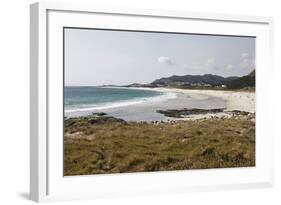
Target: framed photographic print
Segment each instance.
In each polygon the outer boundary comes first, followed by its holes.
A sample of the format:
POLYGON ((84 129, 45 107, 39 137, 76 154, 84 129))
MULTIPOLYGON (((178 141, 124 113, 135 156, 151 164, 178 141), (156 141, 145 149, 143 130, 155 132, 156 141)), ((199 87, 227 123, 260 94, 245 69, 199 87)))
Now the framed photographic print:
POLYGON ((122 196, 157 193, 168 193, 272 186, 273 180, 271 113, 267 108, 270 104, 270 73, 272 69, 272 19, 268 17, 260 17, 197 13, 189 12, 99 8, 90 5, 51 3, 36 3, 31 6, 31 152, 31 170, 30 195, 32 200, 43 201, 122 196))

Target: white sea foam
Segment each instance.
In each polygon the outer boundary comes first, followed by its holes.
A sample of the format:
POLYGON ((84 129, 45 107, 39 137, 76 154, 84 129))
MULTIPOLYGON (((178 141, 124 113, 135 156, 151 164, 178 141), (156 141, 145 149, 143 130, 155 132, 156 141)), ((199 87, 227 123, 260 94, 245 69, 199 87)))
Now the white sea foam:
POLYGON ((100 104, 92 105, 84 105, 87 106, 87 107, 67 109, 66 108, 65 113, 84 112, 91 111, 97 111, 111 109, 133 105, 147 103, 151 103, 163 101, 170 99, 173 99, 177 98, 177 94, 173 92, 166 92, 161 95, 157 96, 140 98, 136 98, 131 100, 122 101, 109 103, 100 104))

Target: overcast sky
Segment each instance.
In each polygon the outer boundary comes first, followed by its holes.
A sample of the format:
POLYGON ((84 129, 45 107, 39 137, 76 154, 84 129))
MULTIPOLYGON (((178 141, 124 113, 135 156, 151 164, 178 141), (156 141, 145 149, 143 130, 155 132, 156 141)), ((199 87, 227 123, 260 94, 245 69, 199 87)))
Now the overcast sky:
POLYGON ((74 86, 89 85, 99 85, 110 84, 121 85, 133 83, 149 83, 156 79, 173 75, 200 74, 217 74, 225 77, 230 76, 242 76, 248 74, 255 66, 255 38, 247 37, 234 37, 201 35, 161 33, 141 32, 115 31, 84 29, 67 29, 65 31, 65 84, 74 86))

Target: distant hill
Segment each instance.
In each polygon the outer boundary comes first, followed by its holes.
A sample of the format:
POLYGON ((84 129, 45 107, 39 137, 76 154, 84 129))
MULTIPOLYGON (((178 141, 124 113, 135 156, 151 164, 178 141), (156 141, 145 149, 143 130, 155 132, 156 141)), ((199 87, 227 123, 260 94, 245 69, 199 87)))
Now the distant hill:
POLYGON ((231 77, 226 77, 225 79, 225 83, 226 82, 239 78, 240 77, 234 76, 229 76, 231 77))
POLYGON ((249 73, 248 76, 254 76, 255 78, 255 69, 249 73))
POLYGON ((209 74, 204 74, 206 75, 189 75, 179 76, 175 75, 170 77, 162 78, 156 80, 149 84, 152 84, 150 85, 165 86, 172 86, 191 85, 221 85, 225 83, 227 81, 226 78, 225 78, 221 76, 209 74))
POLYGON ((255 87, 255 70, 254 70, 248 74, 248 75, 237 78, 229 81, 224 84, 226 85, 228 89, 239 89, 251 87, 255 87))
POLYGON ((255 70, 252 71, 252 72, 245 76, 239 77, 236 76, 224 77, 217 75, 210 74, 200 75, 185 75, 181 76, 175 75, 169 77, 165 77, 155 80, 153 82, 146 84, 144 84, 134 83, 125 87, 167 87, 190 88, 209 88, 211 87, 219 89, 234 89, 251 88, 255 87, 255 70))

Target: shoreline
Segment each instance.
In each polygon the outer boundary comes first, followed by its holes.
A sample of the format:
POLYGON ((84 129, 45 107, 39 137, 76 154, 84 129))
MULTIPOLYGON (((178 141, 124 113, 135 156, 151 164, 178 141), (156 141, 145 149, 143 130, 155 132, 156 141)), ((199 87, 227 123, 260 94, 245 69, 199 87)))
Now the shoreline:
POLYGON ((72 109, 65 110, 65 113, 86 112, 89 111, 93 112, 102 110, 111 109, 129 106, 132 106, 140 104, 155 102, 161 102, 170 99, 178 98, 177 97, 175 92, 153 90, 149 88, 145 88, 117 87, 100 87, 103 88, 118 89, 137 90, 145 90, 160 93, 162 93, 157 95, 148 97, 140 97, 123 101, 119 101, 107 103, 103 103, 98 106, 89 107, 72 109))
POLYGON ((218 97, 226 102, 226 111, 231 111, 235 110, 244 111, 252 113, 255 113, 255 92, 239 91, 218 90, 207 90, 189 89, 169 88, 151 88, 151 89, 162 92, 173 92, 180 93, 188 95, 202 95, 214 97, 218 97))
POLYGON ((188 95, 192 95, 197 98, 201 96, 198 95, 203 95, 220 98, 226 101, 226 111, 231 111, 235 110, 244 111, 252 113, 255 113, 255 92, 244 91, 224 90, 211 90, 203 89, 205 90, 193 89, 169 88, 160 87, 158 88, 136 87, 126 87, 125 89, 147 90, 162 92, 169 93, 180 93, 188 95))
MULTIPOLYGON (((148 90, 152 90, 160 92, 170 92, 178 94, 182 94, 192 98, 205 100, 208 97, 218 98, 224 101, 226 106, 224 112, 213 113, 199 114, 189 115, 185 117, 179 118, 169 118, 175 120, 195 120, 215 118, 229 118, 234 116, 233 111, 240 111, 247 112, 251 114, 255 114, 256 110, 255 109, 256 105, 255 104, 255 92, 242 91, 222 90, 207 90, 191 89, 169 88, 151 88, 141 87, 136 89, 148 90)), ((217 107, 213 106, 212 109, 214 109, 217 107)))
POLYGON ((133 87, 124 89, 147 90, 164 93, 163 95, 152 97, 151 100, 149 98, 145 99, 134 100, 137 102, 124 102, 114 103, 118 106, 106 106, 94 108, 86 108, 81 111, 77 111, 77 114, 73 116, 71 112, 67 112, 68 117, 80 117, 90 115, 91 112, 104 112, 115 117, 124 119, 127 121, 155 121, 183 120, 194 120, 206 118, 228 118, 233 116, 232 111, 244 111, 253 114, 255 113, 255 92, 219 90, 203 90, 172 88, 161 88, 133 87), (224 112, 188 115, 180 118, 176 118, 161 116, 163 114, 156 113, 156 109, 166 110, 171 109, 186 109, 186 108, 190 109, 194 108, 209 109, 213 109, 224 108, 224 112), (145 112, 154 116, 149 120, 149 116, 141 117, 137 115, 143 115, 145 112), (167 97, 169 95, 173 95, 173 98, 167 97), (126 113, 130 115, 126 118, 126 113), (117 113, 123 113, 123 116, 117 113), (159 100, 152 100, 156 98, 159 100))

